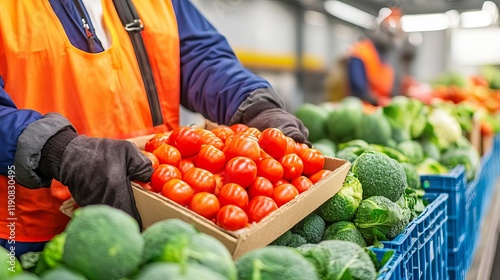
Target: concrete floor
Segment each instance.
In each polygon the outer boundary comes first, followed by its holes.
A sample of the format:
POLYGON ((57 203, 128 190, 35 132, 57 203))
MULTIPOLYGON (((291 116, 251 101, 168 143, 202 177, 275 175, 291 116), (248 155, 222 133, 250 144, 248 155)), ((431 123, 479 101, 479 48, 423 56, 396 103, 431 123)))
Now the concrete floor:
MULTIPOLYGON (((497 246, 495 259, 493 265, 491 273, 490 280, 499 280, 500 278, 500 242, 497 242, 497 246)), ((500 239, 500 236, 499 237, 500 239)))

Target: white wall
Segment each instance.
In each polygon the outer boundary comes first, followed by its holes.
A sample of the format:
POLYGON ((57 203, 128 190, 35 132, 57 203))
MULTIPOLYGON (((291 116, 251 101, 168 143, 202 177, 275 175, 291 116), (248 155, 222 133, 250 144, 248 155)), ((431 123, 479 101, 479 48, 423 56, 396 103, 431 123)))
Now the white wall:
POLYGON ((249 49, 257 51, 262 51, 274 53, 293 53, 294 51, 296 37, 294 16, 293 9, 289 6, 279 1, 265 0, 191 0, 215 27, 221 33, 225 36, 232 47, 236 49, 249 49))

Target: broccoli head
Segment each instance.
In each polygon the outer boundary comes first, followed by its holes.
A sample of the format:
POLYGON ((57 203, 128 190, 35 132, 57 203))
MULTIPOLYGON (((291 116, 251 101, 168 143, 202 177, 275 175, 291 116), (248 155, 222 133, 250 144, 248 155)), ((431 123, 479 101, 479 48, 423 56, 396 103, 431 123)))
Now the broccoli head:
POLYGON ((340 240, 349 241, 357 244, 362 247, 366 247, 367 245, 361 233, 352 222, 345 221, 341 221, 330 225, 326 228, 323 240, 340 240))
POLYGON ((382 153, 374 151, 368 151, 360 155, 353 164, 352 171, 357 177, 362 186, 363 198, 368 198, 372 196, 383 196, 394 202, 398 200, 402 195, 407 184, 407 180, 405 172, 400 163, 386 155, 382 153))
POLYGON ((270 245, 283 246, 288 246, 292 237, 292 232, 289 230, 287 231, 271 243, 270 245))
POLYGON ((401 207, 385 197, 381 196, 372 196, 372 197, 362 200, 355 214, 353 221, 355 225, 360 231, 367 242, 368 245, 370 245, 389 238, 388 234, 391 236, 393 232, 393 227, 400 226, 401 221, 404 219, 401 207))
POLYGON ((312 213, 298 223, 292 230, 292 232, 300 235, 306 239, 307 243, 311 243, 315 244, 321 242, 326 226, 325 222, 317 213, 312 213))
POLYGON ((301 235, 297 234, 294 233, 290 238, 289 242, 287 246, 296 248, 301 246, 307 244, 307 240, 303 237, 301 235))
POLYGON ((360 181, 355 177, 353 173, 349 172, 339 192, 329 199, 319 207, 318 211, 321 217, 325 220, 331 222, 346 221, 350 221, 353 217, 362 199, 362 187, 360 181))
POLYGON ((408 141, 403 141, 398 144, 397 149, 409 159, 410 163, 417 164, 423 161, 424 157, 424 152, 422 147, 419 142, 412 140, 406 140, 408 141))
POLYGON ((404 170, 406 175, 408 188, 409 187, 413 189, 418 189, 421 187, 421 183, 419 174, 418 174, 416 166, 412 164, 408 163, 400 163, 404 170))

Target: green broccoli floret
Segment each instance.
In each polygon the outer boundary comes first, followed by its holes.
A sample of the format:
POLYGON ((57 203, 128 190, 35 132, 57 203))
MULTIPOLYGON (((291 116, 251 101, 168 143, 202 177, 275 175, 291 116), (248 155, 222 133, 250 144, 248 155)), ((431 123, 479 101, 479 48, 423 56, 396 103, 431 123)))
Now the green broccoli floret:
POLYGON ((306 239, 307 243, 311 243, 315 244, 321 242, 326 226, 325 222, 317 213, 312 213, 298 223, 292 230, 292 232, 300 235, 306 239))
POLYGON ((288 246, 292 237, 292 232, 289 230, 287 231, 271 243, 270 245, 283 246, 288 246))
POLYGON ((424 157, 424 152, 422 147, 419 142, 411 140, 407 140, 409 141, 404 141, 399 143, 397 147, 397 149, 409 159, 410 163, 417 164, 423 161, 424 157))
POLYGON ((330 222, 345 221, 350 221, 353 217, 362 199, 362 192, 363 192, 361 184, 354 174, 349 172, 345 180, 341 189, 334 196, 329 199, 319 207, 318 212, 323 219, 330 222))
POLYGON ((357 177, 362 186, 363 192, 363 198, 368 198, 372 196, 384 196, 394 202, 401 197, 407 184, 406 174, 400 163, 386 155, 382 153, 373 151, 369 151, 360 155, 353 164, 352 171, 357 177))
POLYGON ((394 230, 391 228, 400 226, 400 224, 403 219, 403 211, 399 205, 382 196, 372 196, 372 197, 362 200, 353 220, 354 224, 358 228, 369 245, 375 244, 379 241, 386 240, 390 237, 386 235, 392 235, 394 230))
POLYGON ((408 187, 412 188, 413 189, 418 189, 421 187, 421 183, 419 174, 418 174, 416 166, 412 164, 408 163, 400 163, 404 170, 406 175, 408 187))
POLYGON ((349 241, 357 244, 362 247, 366 247, 367 245, 361 233, 352 222, 345 221, 341 221, 331 225, 326 228, 325 233, 322 240, 340 240, 349 241))
POLYGON ((293 233, 288 244, 289 247, 293 247, 296 248, 301 246, 305 244, 307 244, 307 240, 303 237, 301 235, 293 233))

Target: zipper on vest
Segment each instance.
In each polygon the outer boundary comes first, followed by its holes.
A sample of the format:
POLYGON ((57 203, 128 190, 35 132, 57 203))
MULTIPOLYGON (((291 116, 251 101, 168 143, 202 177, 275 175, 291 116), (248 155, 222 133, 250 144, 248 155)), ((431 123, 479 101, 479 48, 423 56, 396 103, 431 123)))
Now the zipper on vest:
POLYGON ((79 15, 81 19, 82 26, 83 26, 86 38, 87 44, 91 53, 96 53, 95 38, 95 37, 90 28, 89 22, 87 22, 86 16, 84 10, 84 9, 80 0, 72 0, 75 5, 78 11, 79 15))
POLYGON ((125 28, 128 33, 134 49, 147 95, 148 100, 153 123, 155 127, 164 123, 160 103, 154 78, 146 50, 141 33, 144 28, 144 25, 137 12, 133 4, 130 0, 113 0, 114 4, 120 18, 125 28))

